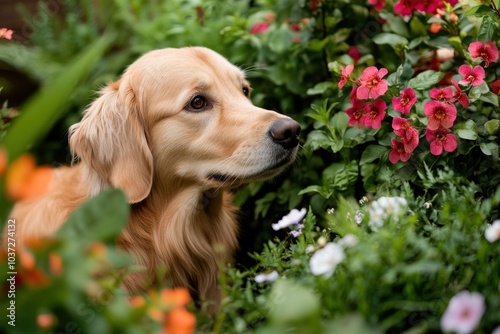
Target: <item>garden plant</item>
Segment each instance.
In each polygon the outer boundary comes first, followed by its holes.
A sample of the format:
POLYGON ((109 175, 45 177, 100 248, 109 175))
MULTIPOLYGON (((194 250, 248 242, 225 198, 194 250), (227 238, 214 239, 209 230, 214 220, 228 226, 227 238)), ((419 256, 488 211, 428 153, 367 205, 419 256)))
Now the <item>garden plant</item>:
MULTIPOLYGON (((120 285, 124 272, 134 270, 131 257, 113 246, 128 217, 129 207, 120 189, 109 189, 80 206, 54 238, 30 241, 25 249, 3 246, 0 306, 4 311, 0 331, 8 333, 488 333, 500 334, 500 109, 499 105, 500 83, 500 4, 498 0, 414 0, 354 0, 221 0, 124 1, 56 0, 41 3, 35 15, 20 7, 27 28, 14 33, 0 23, 0 66, 7 65, 30 77, 40 88, 20 107, 4 103, 0 113, 0 209, 4 240, 15 239, 15 218, 8 215, 14 202, 43 194, 55 165, 72 163, 66 140, 67 128, 76 121, 101 85, 118 78, 125 68, 143 53, 156 48, 202 45, 213 49, 244 69, 253 87, 252 100, 257 105, 289 115, 302 125, 301 149, 296 164, 276 179, 235 189, 235 199, 240 209, 240 250, 233 264, 222 264, 220 280, 224 295, 222 306, 214 316, 205 312, 209 300, 195 305, 186 290, 165 285, 136 296, 128 296, 120 285), (28 42, 16 42, 16 34, 24 34, 28 42)), ((10 82, 2 80, 1 100, 8 98, 10 82)))

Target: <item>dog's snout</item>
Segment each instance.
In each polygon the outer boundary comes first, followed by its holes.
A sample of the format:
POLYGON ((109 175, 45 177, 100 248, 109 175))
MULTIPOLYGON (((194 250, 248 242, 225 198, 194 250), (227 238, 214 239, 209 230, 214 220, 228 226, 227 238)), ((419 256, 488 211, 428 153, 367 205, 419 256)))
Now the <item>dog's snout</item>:
POLYGON ((295 148, 298 144, 301 129, 299 124, 295 121, 291 119, 287 118, 283 118, 278 120, 273 123, 269 130, 269 134, 274 142, 282 146, 287 149, 295 148))

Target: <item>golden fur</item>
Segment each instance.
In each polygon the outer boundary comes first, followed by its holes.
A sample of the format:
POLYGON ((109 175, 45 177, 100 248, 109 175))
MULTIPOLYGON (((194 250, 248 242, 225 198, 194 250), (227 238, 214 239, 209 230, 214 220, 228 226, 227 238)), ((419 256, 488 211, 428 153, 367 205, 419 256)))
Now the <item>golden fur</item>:
POLYGON ((253 106, 246 94, 250 89, 243 72, 217 53, 204 48, 194 47, 178 49, 165 49, 149 52, 132 64, 117 82, 109 84, 85 112, 82 120, 70 128, 69 145, 80 161, 76 166, 57 168, 48 192, 42 197, 16 204, 11 215, 17 222, 17 240, 51 235, 60 227, 75 208, 87 199, 109 186, 123 189, 131 205, 131 213, 128 224, 119 239, 119 245, 134 254, 145 270, 128 274, 123 285, 131 292, 141 291, 154 281, 158 268, 166 265, 168 278, 174 285, 187 287, 193 295, 218 302, 220 297, 217 281, 219 266, 228 263, 237 245, 237 226, 229 189, 243 183, 272 177, 293 161, 297 152, 298 124, 285 116, 253 106), (206 104, 194 103, 194 98, 202 96, 206 104))

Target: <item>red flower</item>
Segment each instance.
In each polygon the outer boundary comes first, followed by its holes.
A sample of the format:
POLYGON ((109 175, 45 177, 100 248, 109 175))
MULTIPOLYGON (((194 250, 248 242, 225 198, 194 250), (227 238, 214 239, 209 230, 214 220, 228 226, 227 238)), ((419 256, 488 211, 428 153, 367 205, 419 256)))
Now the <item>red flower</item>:
POLYGON ((376 99, 373 103, 366 103, 364 107, 365 112, 364 119, 364 123, 367 128, 372 127, 373 129, 377 129, 381 127, 381 123, 385 116, 386 112, 387 106, 384 100, 380 99, 376 99))
POLYGON ((414 1, 408 0, 399 0, 394 6, 394 11, 398 14, 402 16, 411 16, 414 9, 413 2, 414 1))
POLYGON ((404 114, 409 115, 412 107, 417 101, 415 93, 415 91, 410 87, 404 90, 400 91, 400 97, 396 97, 392 98, 392 103, 395 110, 404 114))
POLYGON ((440 126, 439 128, 435 130, 427 129, 426 134, 426 138, 430 143, 430 150, 433 155, 442 155, 443 149, 448 152, 454 151, 457 147, 457 141, 456 136, 452 134, 450 130, 440 126))
POLYGON ((352 72, 354 67, 354 66, 350 64, 345 67, 345 68, 341 66, 342 74, 338 84, 339 89, 342 89, 347 81, 347 80, 352 72))
POLYGON ((494 94, 498 95, 498 94, 500 91, 500 79, 497 80, 491 83, 491 88, 494 94))
POLYGON ((397 163, 400 159, 403 163, 409 160, 411 154, 406 151, 403 143, 394 138, 391 139, 392 144, 391 146, 392 150, 389 155, 389 159, 393 164, 397 163))
POLYGON ((381 95, 382 95, 388 90, 388 86, 387 81, 382 79, 388 72, 387 69, 383 68, 379 70, 374 66, 370 66, 363 71, 361 78, 361 86, 357 90, 357 99, 365 99, 376 98, 381 95))
POLYGON ((359 128, 361 128, 364 123, 364 118, 365 112, 364 108, 365 104, 361 101, 355 99, 351 101, 352 103, 352 107, 347 109, 346 112, 347 114, 350 118, 348 122, 349 127, 350 126, 354 126, 357 122, 359 128))
POLYGON ((385 0, 369 0, 368 2, 372 5, 373 5, 376 10, 380 11, 384 9, 385 5, 385 0))
POLYGON ((496 62, 499 57, 498 49, 495 43, 491 41, 487 41, 485 45, 481 42, 474 42, 469 45, 468 49, 471 55, 472 61, 476 61, 477 58, 481 58, 485 63, 485 67, 487 68, 491 62, 496 62))
POLYGON ((361 54, 357 46, 352 46, 348 49, 347 53, 354 61, 354 65, 356 65, 361 57, 361 54))
POLYGON ((453 99, 449 102, 454 102, 458 101, 464 108, 467 108, 469 105, 469 101, 468 96, 464 93, 463 92, 456 81, 452 79, 451 81, 453 85, 455 88, 455 90, 452 95, 453 99))
POLYGON ((429 93, 431 98, 441 101, 448 102, 451 100, 453 94, 452 89, 451 87, 447 87, 442 89, 432 88, 429 93))
POLYGON ((265 22, 257 22, 251 27, 250 32, 252 34, 254 34, 265 33, 268 28, 270 24, 265 22))
POLYGON ((403 118, 399 117, 395 117, 393 120, 392 127, 396 135, 400 136, 406 152, 411 153, 415 150, 419 143, 419 135, 418 130, 412 127, 412 123, 403 118))
POLYGON ((441 126, 445 128, 450 128, 453 124, 456 118, 457 111, 454 105, 433 100, 427 102, 424 106, 424 114, 429 118, 427 128, 433 130, 437 130, 441 126))
POLYGON ((459 73, 465 77, 459 81, 460 84, 465 85, 472 84, 472 86, 477 86, 485 82, 484 80, 485 76, 485 72, 483 68, 480 66, 476 66, 473 68, 467 65, 463 65, 459 67, 459 73))

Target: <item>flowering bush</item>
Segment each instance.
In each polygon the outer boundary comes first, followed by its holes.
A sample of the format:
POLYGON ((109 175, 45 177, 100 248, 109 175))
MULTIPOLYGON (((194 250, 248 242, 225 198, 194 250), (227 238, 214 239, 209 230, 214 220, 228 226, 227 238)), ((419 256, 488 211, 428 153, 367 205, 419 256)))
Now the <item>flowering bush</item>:
MULTIPOLYGON (((235 200, 242 207, 241 249, 234 267, 228 266, 220 278, 225 297, 220 312, 212 317, 195 308, 184 291, 161 287, 138 296, 126 296, 119 285, 122 272, 129 269, 130 257, 115 249, 113 242, 126 220, 127 206, 120 191, 109 191, 83 205, 53 240, 46 240, 17 255, 20 273, 17 278, 18 332, 132 332, 295 333, 426 333, 430 332, 491 333, 500 332, 499 243, 500 168, 498 157, 500 70, 498 58, 500 23, 498 1, 386 1, 382 0, 330 1, 261 0, 257 1, 175 1, 152 3, 148 1, 100 3, 99 10, 68 0, 64 23, 42 5, 39 21, 31 19, 31 46, 1 40, 0 59, 44 82, 42 93, 21 108, 21 115, 12 125, 2 112, 0 135, 9 155, 0 149, 1 213, 6 216, 12 200, 20 198, 35 184, 41 192, 50 172, 39 178, 34 159, 22 155, 27 146, 42 165, 65 161, 67 152, 59 136, 76 120, 98 86, 114 78, 141 53, 154 48, 201 44, 213 48, 244 68, 253 86, 253 103, 288 114, 300 122, 304 132, 301 155, 293 168, 272 182, 253 184, 237 190, 235 200), (117 33, 114 38, 86 47, 105 30, 117 33), (66 61, 78 54, 88 55, 75 62, 66 61), (52 128, 43 145, 36 144, 52 128)), ((10 38, 12 32, 0 30, 0 38, 10 38)), ((9 302, 3 294, 0 303, 6 308, 9 302)), ((3 331, 13 330, 3 321, 3 331)))

